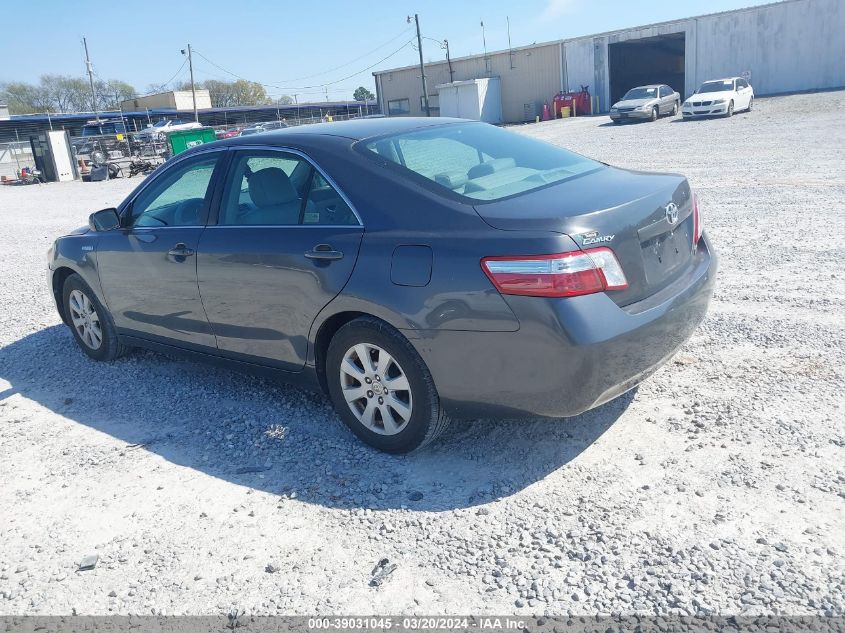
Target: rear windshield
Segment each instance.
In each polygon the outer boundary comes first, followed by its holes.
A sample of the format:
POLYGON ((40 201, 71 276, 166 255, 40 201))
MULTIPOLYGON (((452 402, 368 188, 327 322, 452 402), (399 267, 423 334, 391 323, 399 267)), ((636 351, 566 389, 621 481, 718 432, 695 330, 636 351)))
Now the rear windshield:
POLYGON ((390 161, 411 173, 421 176, 442 189, 473 200, 492 201, 527 192, 569 179, 581 174, 603 168, 601 164, 558 147, 484 123, 446 124, 445 125, 367 140, 363 145, 366 151, 390 161))

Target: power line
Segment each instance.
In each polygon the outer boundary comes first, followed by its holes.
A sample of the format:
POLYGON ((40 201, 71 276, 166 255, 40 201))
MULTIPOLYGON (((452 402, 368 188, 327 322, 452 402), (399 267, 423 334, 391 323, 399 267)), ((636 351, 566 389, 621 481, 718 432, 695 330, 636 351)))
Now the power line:
POLYGON ((334 81, 307 86, 289 87, 285 87, 277 85, 253 81, 230 71, 224 68, 211 60, 195 48, 193 52, 212 65, 222 71, 236 78, 244 81, 248 81, 279 90, 285 91, 296 90, 305 90, 330 86, 337 84, 368 71, 397 54, 414 41, 409 40, 398 48, 386 56, 369 66, 361 70, 334 81))
MULTIPOLYGON (((226 81, 219 73, 212 73, 201 67, 199 67, 195 62, 195 73, 198 73, 211 79, 226 81)), ((325 95, 324 90, 316 90, 298 90, 296 94, 303 95, 325 95)), ((333 91, 337 92, 342 91, 354 91, 359 86, 351 85, 347 86, 333 86, 333 91)), ((287 92, 284 91, 280 92, 267 92, 267 96, 271 98, 283 96, 290 96, 290 91, 287 92)), ((195 54, 199 55, 195 49, 194 51, 195 54)))
POLYGON ((309 75, 287 80, 282 80, 277 83, 284 83, 298 81, 311 78, 322 75, 328 74, 351 65, 358 61, 367 57, 379 50, 390 44, 412 30, 408 27, 397 35, 368 52, 343 64, 330 69, 309 75))

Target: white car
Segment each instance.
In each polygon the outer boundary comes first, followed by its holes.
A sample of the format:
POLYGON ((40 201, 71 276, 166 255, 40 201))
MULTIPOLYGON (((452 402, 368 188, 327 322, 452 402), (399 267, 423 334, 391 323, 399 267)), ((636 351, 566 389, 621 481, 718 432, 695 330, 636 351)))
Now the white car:
POLYGON ((734 77, 722 79, 706 81, 683 103, 682 110, 683 119, 707 116, 721 116, 730 117, 736 112, 744 110, 751 111, 754 99, 753 89, 743 77, 734 77))
POLYGON ((167 133, 180 130, 195 129, 203 126, 196 121, 186 122, 179 119, 162 119, 155 124, 144 129, 138 132, 134 135, 135 140, 139 141, 162 140, 167 133))

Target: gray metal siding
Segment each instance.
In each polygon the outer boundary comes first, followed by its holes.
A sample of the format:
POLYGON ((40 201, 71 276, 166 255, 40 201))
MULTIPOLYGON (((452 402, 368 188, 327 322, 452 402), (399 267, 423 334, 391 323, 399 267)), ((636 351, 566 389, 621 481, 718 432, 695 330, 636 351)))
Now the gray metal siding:
POLYGON ((841 87, 845 86, 845 3, 840 0, 805 0, 800 2, 789 2, 731 14, 694 19, 696 35, 695 55, 697 84, 708 79, 736 75, 746 70, 751 71, 751 81, 756 93, 761 95, 797 91, 841 87))

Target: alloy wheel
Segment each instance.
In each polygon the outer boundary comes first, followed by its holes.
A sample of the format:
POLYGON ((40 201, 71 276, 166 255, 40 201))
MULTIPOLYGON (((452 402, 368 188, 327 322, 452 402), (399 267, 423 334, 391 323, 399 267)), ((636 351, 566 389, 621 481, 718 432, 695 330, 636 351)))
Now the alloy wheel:
POLYGON ((68 305, 73 326, 83 343, 92 350, 97 350, 102 346, 103 334, 99 316, 93 303, 86 294, 76 289, 70 292, 68 299, 68 305))
POLYGON ((359 343, 348 349, 340 365, 340 382, 343 395, 351 411, 362 425, 372 432, 382 435, 394 435, 402 431, 410 421, 413 409, 412 393, 407 376, 397 361, 385 350, 379 346, 367 343, 359 343))

